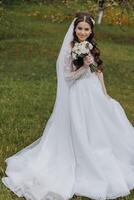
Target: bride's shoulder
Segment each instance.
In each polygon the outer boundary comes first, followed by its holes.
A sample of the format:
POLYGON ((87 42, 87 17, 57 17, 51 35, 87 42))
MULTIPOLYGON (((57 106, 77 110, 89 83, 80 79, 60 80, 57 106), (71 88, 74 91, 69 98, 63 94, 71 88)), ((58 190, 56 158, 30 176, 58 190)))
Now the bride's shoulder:
POLYGON ((69 43, 67 49, 67 51, 71 53, 72 49, 73 48, 71 43, 69 43))
POLYGON ((66 54, 65 52, 66 56, 67 57, 71 58, 71 54, 72 48, 73 47, 69 46, 66 48, 66 54))

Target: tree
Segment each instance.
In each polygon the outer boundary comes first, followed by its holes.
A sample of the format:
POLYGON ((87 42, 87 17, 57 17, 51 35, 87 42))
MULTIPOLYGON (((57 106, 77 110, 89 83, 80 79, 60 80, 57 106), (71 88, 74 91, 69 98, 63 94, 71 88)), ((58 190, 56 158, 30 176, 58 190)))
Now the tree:
POLYGON ((105 7, 105 5, 106 1, 104 0, 98 0, 98 13, 97 24, 101 24, 102 19, 105 7))
POLYGON ((121 13, 123 16, 124 12, 125 11, 129 12, 130 10, 134 11, 134 0, 98 0, 98 13, 97 20, 97 24, 101 24, 104 12, 104 11, 107 7, 112 6, 119 5, 119 6, 121 9, 121 13))

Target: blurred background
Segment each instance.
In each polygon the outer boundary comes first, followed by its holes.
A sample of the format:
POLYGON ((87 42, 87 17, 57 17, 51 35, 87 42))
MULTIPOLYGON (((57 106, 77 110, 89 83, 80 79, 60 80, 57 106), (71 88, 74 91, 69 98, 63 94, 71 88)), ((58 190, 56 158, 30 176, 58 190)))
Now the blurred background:
MULTIPOLYGON (((5 166, 4 160, 11 155, 17 152, 28 145, 41 136, 47 121, 53 109, 54 101, 55 103, 57 81, 56 72, 56 60, 65 34, 76 12, 85 11, 90 13, 94 18, 96 22, 94 29, 96 41, 101 52, 101 58, 104 64, 104 72, 105 82, 109 95, 118 100, 123 107, 130 122, 134 125, 134 69, 133 65, 134 61, 134 0, 56 0, 2 0, 0 3, 0 177, 4 176, 5 166)), ((18 198, 0 183, 0 200, 18 200, 24 198, 18 198)), ((134 192, 133 190, 127 199, 134 199, 134 192)), ((73 197, 78 200, 87 199, 83 197, 73 197)))

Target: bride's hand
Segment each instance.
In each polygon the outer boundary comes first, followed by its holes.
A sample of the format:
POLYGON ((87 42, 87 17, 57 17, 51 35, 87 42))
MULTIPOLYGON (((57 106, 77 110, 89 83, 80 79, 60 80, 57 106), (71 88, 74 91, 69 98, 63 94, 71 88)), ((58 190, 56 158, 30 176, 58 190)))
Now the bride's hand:
POLYGON ((93 61, 93 57, 90 55, 88 55, 83 58, 84 65, 83 66, 84 68, 88 68, 91 63, 92 65, 93 61))

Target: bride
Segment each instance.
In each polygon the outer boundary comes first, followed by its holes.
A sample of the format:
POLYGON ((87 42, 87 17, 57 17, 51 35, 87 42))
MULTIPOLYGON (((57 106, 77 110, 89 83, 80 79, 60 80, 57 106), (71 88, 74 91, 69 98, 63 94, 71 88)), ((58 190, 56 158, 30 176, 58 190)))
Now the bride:
POLYGON ((17 153, 6 159, 7 168, 6 169, 6 177, 2 177, 2 182, 19 197, 24 197, 28 200, 67 200, 73 197, 73 195, 83 196, 98 200, 113 199, 130 194, 130 190, 134 188, 134 129, 132 125, 129 121, 120 103, 108 95, 104 84, 102 60, 100 58, 100 52, 94 40, 94 20, 88 13, 79 13, 73 20, 66 34, 56 63, 57 81, 57 95, 53 111, 48 121, 41 137, 37 140, 17 153))

